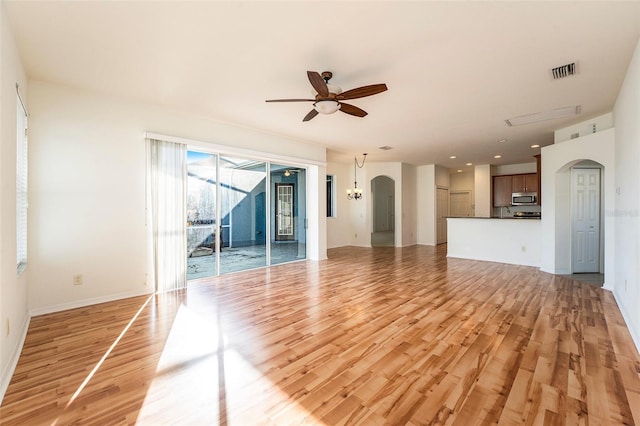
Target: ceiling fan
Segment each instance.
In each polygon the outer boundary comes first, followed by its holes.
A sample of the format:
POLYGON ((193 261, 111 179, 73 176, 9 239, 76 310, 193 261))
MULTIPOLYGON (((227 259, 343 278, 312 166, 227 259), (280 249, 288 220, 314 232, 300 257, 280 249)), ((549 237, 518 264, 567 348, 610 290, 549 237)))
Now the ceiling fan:
POLYGON ((320 74, 314 71, 307 71, 308 78, 312 86, 316 93, 315 99, 278 99, 266 100, 266 102, 313 102, 314 107, 303 119, 303 121, 308 121, 312 119, 320 113, 325 114, 331 114, 339 110, 347 114, 359 117, 367 116, 367 112, 353 105, 342 102, 343 101, 374 95, 388 90, 386 84, 377 84, 360 87, 343 92, 341 88, 328 82, 332 77, 332 72, 325 71, 320 74))

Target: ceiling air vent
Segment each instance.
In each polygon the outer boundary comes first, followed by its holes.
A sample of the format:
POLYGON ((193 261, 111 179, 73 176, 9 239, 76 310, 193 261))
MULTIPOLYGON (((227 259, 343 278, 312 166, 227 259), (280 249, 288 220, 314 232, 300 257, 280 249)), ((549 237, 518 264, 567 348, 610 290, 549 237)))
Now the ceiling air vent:
POLYGON ((571 63, 565 65, 554 68, 551 70, 553 78, 554 79, 559 79, 567 77, 575 74, 576 72, 576 65, 575 63, 571 63))

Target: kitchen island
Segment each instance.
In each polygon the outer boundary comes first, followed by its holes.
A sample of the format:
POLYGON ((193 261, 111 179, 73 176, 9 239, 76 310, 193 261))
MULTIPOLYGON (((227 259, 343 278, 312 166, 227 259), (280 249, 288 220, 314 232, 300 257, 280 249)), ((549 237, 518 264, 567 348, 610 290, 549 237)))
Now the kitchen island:
POLYGON ((539 267, 541 258, 541 219, 535 219, 465 217, 458 218, 447 218, 447 257, 470 259, 539 267))

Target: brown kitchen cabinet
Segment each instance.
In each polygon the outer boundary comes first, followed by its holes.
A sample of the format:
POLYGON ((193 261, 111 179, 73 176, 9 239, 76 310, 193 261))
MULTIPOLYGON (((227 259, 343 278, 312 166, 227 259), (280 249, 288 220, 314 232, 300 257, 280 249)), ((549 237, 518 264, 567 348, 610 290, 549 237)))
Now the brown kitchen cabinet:
POLYGON ((493 177, 493 207, 511 206, 512 197, 512 193, 525 192, 538 192, 538 173, 531 173, 529 174, 503 175, 493 177))
POLYGON ((501 176, 493 176, 493 206, 496 207, 511 206, 512 196, 512 179, 513 175, 505 175, 501 176))
POLYGON ((518 193, 519 192, 538 192, 538 177, 537 173, 526 174, 512 175, 512 192, 518 193))

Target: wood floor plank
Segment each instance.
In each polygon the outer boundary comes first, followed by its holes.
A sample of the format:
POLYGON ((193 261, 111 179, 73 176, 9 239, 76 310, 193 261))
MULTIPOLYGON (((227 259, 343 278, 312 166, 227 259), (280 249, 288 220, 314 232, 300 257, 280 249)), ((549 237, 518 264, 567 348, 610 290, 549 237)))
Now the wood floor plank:
POLYGON ((529 267, 446 258, 446 246, 401 248, 342 248, 330 250, 328 261, 306 261, 194 281, 187 289, 165 294, 137 297, 32 318, 23 350, 0 410, 0 425, 124 424, 361 425, 487 424, 516 425, 640 424, 640 359, 614 299, 609 291, 529 267))

